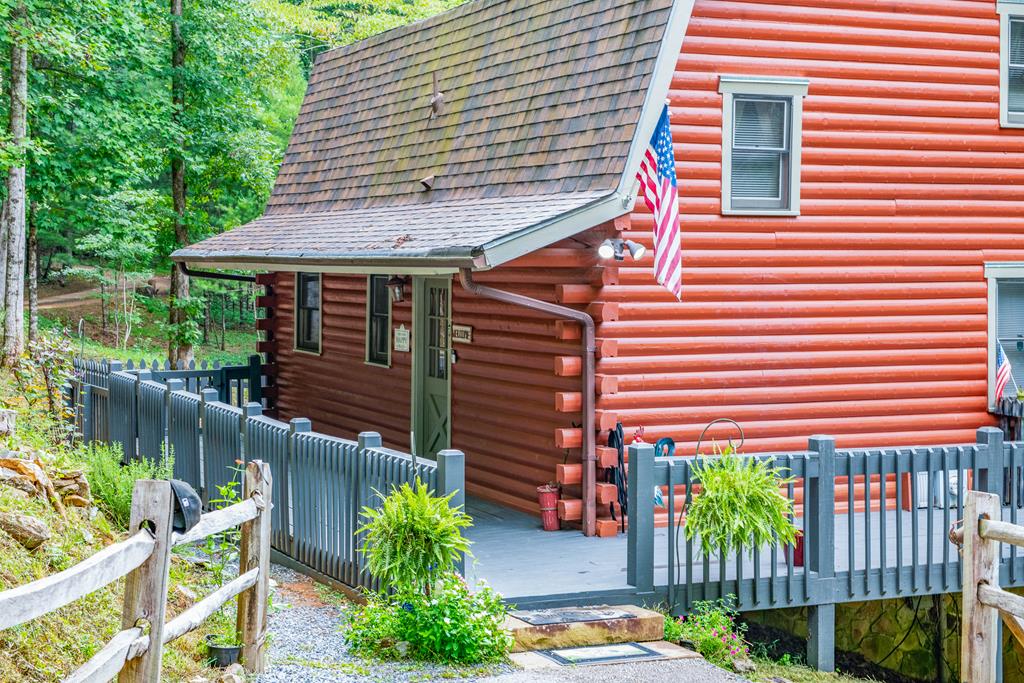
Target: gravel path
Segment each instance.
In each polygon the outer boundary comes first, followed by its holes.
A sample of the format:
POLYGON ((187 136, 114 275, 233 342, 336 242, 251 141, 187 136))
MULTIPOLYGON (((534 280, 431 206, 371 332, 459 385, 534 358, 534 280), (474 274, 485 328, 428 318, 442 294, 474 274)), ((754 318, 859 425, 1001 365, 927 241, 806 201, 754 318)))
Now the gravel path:
POLYGON ((277 585, 273 592, 272 610, 269 619, 270 642, 268 671, 256 677, 257 683, 395 682, 400 683, 420 682, 433 679, 471 681, 512 671, 510 666, 463 669, 418 663, 385 663, 369 662, 350 655, 340 631, 344 600, 321 587, 303 575, 275 565, 271 574, 277 585))

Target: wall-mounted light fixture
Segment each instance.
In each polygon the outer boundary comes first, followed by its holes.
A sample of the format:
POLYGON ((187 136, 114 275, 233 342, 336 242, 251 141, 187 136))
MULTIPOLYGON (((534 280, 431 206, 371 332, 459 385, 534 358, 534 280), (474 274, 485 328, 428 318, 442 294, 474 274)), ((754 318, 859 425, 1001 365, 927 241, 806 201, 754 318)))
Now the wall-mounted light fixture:
POLYGON ((608 259, 613 258, 617 261, 623 261, 627 250, 633 260, 638 260, 642 258, 646 251, 646 246, 631 240, 613 239, 610 238, 603 241, 598 248, 598 255, 603 259, 608 259))
POLYGON ((390 290, 392 301, 395 303, 400 303, 405 300, 405 287, 409 280, 408 276, 393 275, 387 280, 386 287, 390 290))

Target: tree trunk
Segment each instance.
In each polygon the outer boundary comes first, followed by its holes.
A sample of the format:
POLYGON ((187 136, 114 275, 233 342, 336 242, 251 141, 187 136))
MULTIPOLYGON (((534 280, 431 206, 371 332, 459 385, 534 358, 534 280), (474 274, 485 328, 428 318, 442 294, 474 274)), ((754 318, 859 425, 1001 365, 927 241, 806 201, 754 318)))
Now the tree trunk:
MULTIPOLYGON (((24 279, 25 269, 26 169, 23 161, 9 169, 7 181, 8 215, 6 228, 7 246, 6 288, 4 302, 4 330, 3 363, 11 367, 24 351, 24 279)), ((26 145, 28 53, 25 39, 21 34, 27 14, 25 4, 20 4, 11 14, 10 96, 9 133, 13 147, 22 152, 26 145)))
MULTIPOLYGON (((183 304, 189 297, 189 280, 177 264, 172 266, 169 299, 169 319, 171 330, 169 342, 169 360, 176 365, 179 361, 186 364, 193 359, 192 345, 181 340, 182 329, 187 323, 188 312, 183 304)), ((181 25, 183 13, 183 0, 170 0, 171 19, 172 71, 171 81, 172 109, 171 118, 176 127, 180 127, 185 101, 184 69, 186 45, 181 32, 181 25)), ((175 247, 180 248, 190 244, 186 216, 186 195, 184 147, 186 142, 180 137, 171 153, 171 186, 174 216, 174 227, 175 247)))
POLYGON ((30 343, 38 338, 38 252, 37 217, 38 208, 36 202, 31 202, 28 217, 28 300, 29 320, 28 339, 30 343))
MULTIPOLYGON (((0 304, 4 303, 6 299, 6 275, 7 267, 8 239, 9 203, 4 199, 0 213, 0 304)), ((6 177, 4 181, 6 187, 6 177)))

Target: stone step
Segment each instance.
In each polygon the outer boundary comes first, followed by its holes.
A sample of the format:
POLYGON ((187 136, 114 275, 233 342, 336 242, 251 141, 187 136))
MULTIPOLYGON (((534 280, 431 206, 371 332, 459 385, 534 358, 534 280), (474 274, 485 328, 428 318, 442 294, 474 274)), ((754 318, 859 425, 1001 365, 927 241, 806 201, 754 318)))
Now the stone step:
POLYGON ((512 634, 515 640, 513 652, 555 649, 619 643, 661 641, 664 636, 664 618, 660 613, 631 605, 618 606, 600 606, 511 612, 506 619, 505 626, 512 634))
MULTIPOLYGON (((660 641, 639 643, 628 643, 514 653, 510 655, 511 661, 521 668, 527 670, 556 668, 563 666, 590 666, 620 664, 632 662, 676 660, 681 659, 701 659, 699 654, 676 644, 660 641)), ((605 680, 599 676, 593 680, 605 680)), ((734 680, 730 675, 729 680, 734 680)))

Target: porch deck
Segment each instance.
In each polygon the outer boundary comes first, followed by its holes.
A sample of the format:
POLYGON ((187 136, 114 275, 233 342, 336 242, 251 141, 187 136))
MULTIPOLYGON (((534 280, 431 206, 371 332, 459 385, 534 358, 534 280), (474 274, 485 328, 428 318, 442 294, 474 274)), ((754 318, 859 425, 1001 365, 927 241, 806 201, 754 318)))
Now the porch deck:
MULTIPOLYGON (((467 576, 474 585, 483 579, 511 601, 522 605, 571 604, 610 600, 629 602, 637 598, 637 591, 626 582, 627 539, 623 533, 614 538, 586 538, 578 531, 543 532, 538 518, 486 501, 470 498, 466 506, 475 523, 466 535, 472 540, 474 559, 467 564, 467 576)), ((950 523, 956 519, 957 509, 932 508, 913 511, 888 510, 883 541, 878 515, 854 514, 852 536, 849 529, 850 515, 842 514, 834 516, 836 573, 839 580, 868 585, 866 567, 876 570, 884 567, 918 568, 910 573, 907 582, 913 593, 945 592, 941 587, 959 583, 959 577, 949 576, 957 560, 957 550, 946 537, 950 523), (866 535, 865 520, 871 519, 871 535, 866 535), (854 537, 854 553, 850 553, 850 536, 854 537), (897 527, 903 540, 897 544, 897 527), (913 542, 916 525, 918 543, 913 542), (895 524, 898 515, 903 523, 895 524)), ((774 563, 776 576, 803 587, 804 568, 795 567, 789 576, 784 552, 772 551, 759 553, 756 574, 753 557, 747 553, 741 567, 742 577, 770 577, 774 563)), ((704 583, 703 573, 706 569, 709 583, 720 581, 720 562, 716 557, 704 565, 699 560, 693 563, 692 583, 704 583)), ((667 558, 668 528, 655 529, 655 558, 667 558)), ((663 559, 655 567, 655 586, 663 588, 668 584, 668 568, 663 559)), ((725 580, 735 580, 737 564, 734 558, 727 558, 725 580)), ((685 540, 680 541, 681 553, 685 553, 685 540)), ((686 584, 686 575, 680 577, 680 584, 686 584)), ((890 591, 887 597, 895 597, 898 591, 890 591)), ((863 595, 863 590, 850 591, 863 595)))

